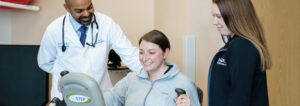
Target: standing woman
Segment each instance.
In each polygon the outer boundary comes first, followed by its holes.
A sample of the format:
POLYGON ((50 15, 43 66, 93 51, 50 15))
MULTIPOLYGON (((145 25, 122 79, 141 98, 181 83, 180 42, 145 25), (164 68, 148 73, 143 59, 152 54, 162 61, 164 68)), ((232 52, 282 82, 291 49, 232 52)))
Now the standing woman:
POLYGON ((225 44, 225 46, 221 48, 212 61, 209 72, 208 83, 208 102, 209 106, 268 106, 268 96, 266 74, 266 69, 270 68, 271 64, 270 55, 268 52, 266 44, 262 27, 258 19, 253 6, 250 0, 213 0, 212 10, 213 18, 213 23, 217 28, 220 33, 225 44), (228 38, 227 42, 223 39, 228 38))
MULTIPOLYGON (((266 69, 270 68, 271 64, 270 56, 267 49, 262 28, 258 20, 252 4, 250 0, 213 0, 212 10, 213 18, 214 18, 213 23, 217 28, 220 33, 223 40, 225 44, 225 46, 221 48, 212 61, 209 72, 208 83, 208 106, 268 106, 268 96, 266 74, 266 69), (227 42, 223 39, 228 38, 227 42)), ((188 96, 184 95, 183 97, 176 102, 185 102, 187 105, 190 100, 188 96)))

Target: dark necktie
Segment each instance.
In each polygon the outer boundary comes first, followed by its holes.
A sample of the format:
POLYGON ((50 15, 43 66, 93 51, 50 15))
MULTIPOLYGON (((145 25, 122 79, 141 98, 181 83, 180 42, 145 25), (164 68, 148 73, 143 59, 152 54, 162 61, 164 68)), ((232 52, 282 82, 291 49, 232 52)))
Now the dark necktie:
POLYGON ((84 48, 85 45, 86 35, 86 33, 87 27, 83 26, 82 26, 79 28, 80 34, 81 32, 80 41, 84 48))

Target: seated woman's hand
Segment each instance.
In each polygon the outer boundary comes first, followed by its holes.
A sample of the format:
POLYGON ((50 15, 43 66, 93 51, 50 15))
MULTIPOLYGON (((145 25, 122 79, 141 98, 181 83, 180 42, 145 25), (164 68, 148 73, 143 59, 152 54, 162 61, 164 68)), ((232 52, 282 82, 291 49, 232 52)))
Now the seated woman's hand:
POLYGON ((176 99, 176 106, 190 106, 191 102, 189 96, 188 96, 184 94, 180 95, 178 98, 176 94, 176 98, 175 96, 176 99))

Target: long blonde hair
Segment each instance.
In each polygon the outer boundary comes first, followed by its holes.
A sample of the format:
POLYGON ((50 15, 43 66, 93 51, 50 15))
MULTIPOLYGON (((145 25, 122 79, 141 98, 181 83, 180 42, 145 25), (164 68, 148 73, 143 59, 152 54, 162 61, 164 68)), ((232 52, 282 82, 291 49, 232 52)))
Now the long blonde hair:
POLYGON ((263 29, 258 19, 255 11, 253 5, 250 0, 213 0, 213 4, 214 2, 219 8, 221 14, 228 28, 237 36, 239 36, 248 40, 255 46, 259 53, 260 54, 261 66, 262 71, 266 71, 265 70, 270 68, 271 66, 271 58, 267 48, 265 39, 263 29))

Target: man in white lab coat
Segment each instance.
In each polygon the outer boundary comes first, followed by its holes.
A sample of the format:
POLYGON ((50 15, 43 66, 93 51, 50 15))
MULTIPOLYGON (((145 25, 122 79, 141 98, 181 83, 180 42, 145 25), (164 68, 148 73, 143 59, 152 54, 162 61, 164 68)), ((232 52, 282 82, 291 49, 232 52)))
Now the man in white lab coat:
POLYGON ((79 72, 87 74, 93 77, 99 84, 102 91, 105 91, 112 87, 112 86, 107 69, 107 65, 108 55, 111 47, 121 58, 123 63, 129 67, 132 71, 139 70, 142 68, 139 62, 138 57, 138 49, 132 46, 130 42, 123 33, 119 26, 109 17, 103 14, 96 12, 94 12, 94 8, 91 0, 65 0, 64 8, 69 12, 65 15, 58 18, 51 23, 47 28, 44 34, 40 47, 38 55, 38 63, 40 68, 49 73, 52 73, 52 81, 51 98, 56 97, 62 99, 62 95, 57 89, 58 80, 60 77, 60 71, 67 70, 71 72, 79 72))

